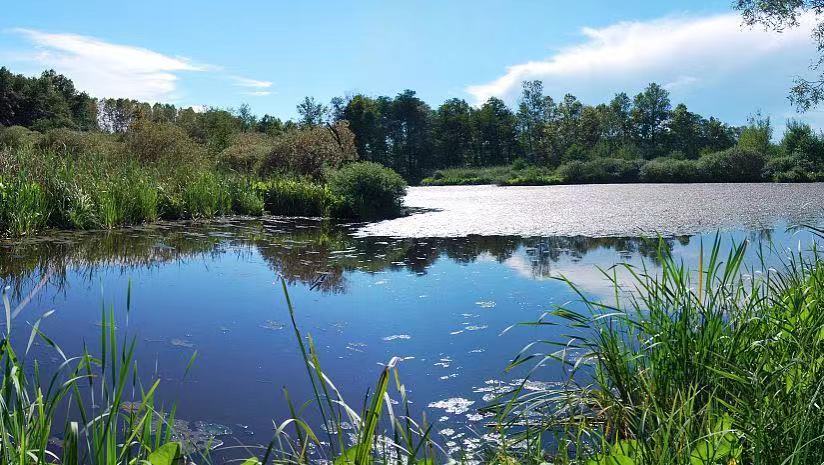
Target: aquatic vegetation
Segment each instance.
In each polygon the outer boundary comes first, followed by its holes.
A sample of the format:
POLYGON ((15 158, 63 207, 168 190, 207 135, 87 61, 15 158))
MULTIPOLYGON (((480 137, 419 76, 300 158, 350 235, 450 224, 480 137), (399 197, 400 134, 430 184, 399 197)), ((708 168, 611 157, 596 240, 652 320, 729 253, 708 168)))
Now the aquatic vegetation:
MULTIPOLYGON (((74 464, 104 464, 123 465, 139 462, 170 464, 183 454, 194 455, 196 451, 181 451, 181 444, 173 440, 175 419, 174 410, 164 411, 155 404, 155 395, 159 380, 145 386, 139 382, 134 361, 135 340, 126 338, 119 340, 114 327, 114 311, 103 308, 100 335, 100 354, 93 354, 87 351, 70 358, 39 330, 41 322, 54 312, 47 312, 34 322, 27 343, 23 346, 12 340, 12 326, 17 323, 4 290, 5 327, 0 345, 0 364, 3 368, 0 391, 0 462, 7 464, 53 463, 74 464), (36 342, 53 350, 59 361, 57 368, 47 370, 37 361, 30 360, 29 351, 36 342)), ((127 294, 127 312, 131 297, 127 294)))
POLYGON ((824 313, 820 307, 824 293, 824 271, 817 249, 788 256, 779 270, 765 266, 747 269, 742 266, 746 243, 735 247, 722 257, 718 239, 706 255, 702 251, 697 270, 691 270, 668 254, 661 253, 659 273, 619 264, 630 273, 627 283, 619 282, 613 270, 604 270, 605 277, 614 280, 616 295, 615 302, 592 301, 580 292, 583 308, 561 307, 532 325, 549 325, 551 317, 566 320, 574 332, 571 341, 542 341, 529 345, 513 364, 563 362, 571 374, 565 386, 528 392, 523 387, 505 400, 497 401, 490 410, 510 418, 503 434, 523 433, 524 412, 533 412, 531 427, 555 434, 562 442, 546 451, 569 462, 582 455, 593 455, 594 463, 673 464, 760 463, 821 463, 824 452, 821 366, 824 359, 824 313), (636 291, 628 296, 617 289, 623 284, 636 291), (537 352, 543 346, 552 349, 547 353, 537 352))

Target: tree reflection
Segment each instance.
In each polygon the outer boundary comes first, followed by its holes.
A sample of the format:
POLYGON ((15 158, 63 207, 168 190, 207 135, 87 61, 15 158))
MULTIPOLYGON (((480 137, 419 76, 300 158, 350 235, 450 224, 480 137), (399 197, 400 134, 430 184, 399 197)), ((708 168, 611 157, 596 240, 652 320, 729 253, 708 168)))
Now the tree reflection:
MULTIPOLYGON (((502 263, 517 255, 524 256, 536 277, 552 276, 553 264, 563 259, 577 261, 594 250, 604 250, 625 258, 640 256, 655 261, 661 245, 657 239, 629 238, 474 236, 455 238, 403 239, 353 236, 354 227, 320 220, 267 218, 263 219, 236 219, 206 223, 170 223, 112 231, 82 232, 60 232, 53 235, 0 244, 0 280, 17 298, 21 298, 43 280, 60 289, 64 289, 69 271, 90 279, 101 269, 115 269, 125 273, 135 269, 156 267, 169 262, 212 259, 221 254, 259 255, 272 270, 292 284, 306 285, 321 292, 346 292, 346 274, 355 271, 370 273, 403 269, 423 274, 440 259, 465 264, 488 258, 502 263)), ((689 236, 661 240, 665 247, 689 243, 689 236)))

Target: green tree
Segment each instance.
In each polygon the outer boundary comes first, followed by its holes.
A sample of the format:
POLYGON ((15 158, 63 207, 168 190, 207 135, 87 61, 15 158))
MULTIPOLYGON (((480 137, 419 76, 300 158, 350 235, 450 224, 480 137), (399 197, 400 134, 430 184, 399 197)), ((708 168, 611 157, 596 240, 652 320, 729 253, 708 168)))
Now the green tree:
POLYGON ((771 125, 770 118, 762 116, 761 113, 757 113, 749 118, 748 124, 742 131, 739 137, 738 143, 738 147, 743 150, 753 152, 764 155, 770 154, 772 146, 771 142, 773 130, 771 125))
POLYGON ((554 117, 556 107, 552 98, 543 95, 543 83, 539 80, 522 82, 522 92, 519 102, 517 115, 519 140, 526 153, 527 159, 534 163, 549 161, 546 151, 547 145, 547 135, 546 126, 554 117))
POLYGON ((299 117, 299 124, 305 127, 322 125, 326 120, 329 110, 326 106, 315 100, 314 97, 305 97, 303 101, 297 105, 297 110, 299 117))
POLYGON ((693 159, 698 158, 701 145, 701 120, 700 116, 694 113, 690 112, 684 104, 678 104, 673 111, 670 119, 667 124, 668 134, 667 152, 679 152, 683 154, 688 158, 693 159))
POLYGON ((343 109, 342 118, 349 122, 349 126, 355 137, 355 143, 360 159, 377 162, 390 167, 392 162, 387 145, 387 131, 384 121, 384 110, 387 106, 385 102, 386 98, 381 101, 359 94, 352 97, 343 109))
POLYGON ((455 167, 464 165, 474 158, 472 153, 473 145, 472 109, 468 103, 461 99, 454 98, 446 101, 435 111, 432 128, 432 142, 435 153, 433 161, 436 167, 455 167))
POLYGON ((633 102, 632 119, 636 137, 642 149, 648 158, 652 158, 661 154, 664 134, 666 130, 666 123, 670 116, 671 105, 668 91, 656 83, 650 83, 644 91, 636 95, 633 102))
POLYGON ((517 120, 513 113, 500 98, 491 97, 477 111, 473 112, 473 121, 476 147, 473 153, 474 157, 470 164, 478 166, 498 165, 512 162, 520 153, 517 137, 517 120))
POLYGON ((393 168, 404 176, 407 180, 415 182, 422 178, 423 172, 433 167, 431 136, 431 110, 429 106, 417 97, 415 92, 411 90, 405 90, 392 100, 387 123, 388 132, 391 145, 393 168))

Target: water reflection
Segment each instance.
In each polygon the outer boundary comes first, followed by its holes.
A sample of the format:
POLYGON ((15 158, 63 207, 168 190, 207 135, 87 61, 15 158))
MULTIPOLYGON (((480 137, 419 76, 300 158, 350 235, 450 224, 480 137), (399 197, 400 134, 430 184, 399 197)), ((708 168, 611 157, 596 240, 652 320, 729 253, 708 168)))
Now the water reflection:
MULTIPOLYGON (((118 327, 139 339, 138 362, 146 375, 163 379, 162 396, 177 400, 181 419, 231 426, 237 432, 263 439, 270 437, 272 420, 290 415, 282 398, 274 393, 285 385, 300 402, 312 397, 293 335, 288 329, 289 316, 276 275, 287 279, 301 329, 315 340, 326 371, 348 399, 360 399, 372 385, 380 363, 399 355, 415 408, 427 409, 445 430, 457 423, 476 424, 482 419, 474 409, 483 405, 484 399, 525 373, 503 373, 507 363, 529 340, 563 337, 565 328, 502 331, 517 322, 532 321, 554 306, 577 298, 565 283, 547 278, 565 275, 588 293, 611 298, 614 294, 600 271, 620 262, 655 266, 660 248, 657 239, 623 238, 479 236, 411 239, 354 236, 359 226, 312 220, 261 219, 231 219, 207 224, 162 224, 111 232, 56 233, 50 236, 0 243, 0 281, 11 289, 12 305, 20 310, 28 300, 26 319, 48 309, 58 310, 40 328, 70 354, 79 353, 87 342, 93 351, 99 332, 101 289, 105 300, 121 311, 127 285, 133 284, 131 315, 115 315, 118 327), (194 350, 199 355, 187 378, 182 379, 194 350)), ((688 263, 696 263, 700 240, 713 241, 712 235, 663 238, 663 246, 688 263)), ((725 233, 725 240, 808 242, 778 227, 773 230, 725 233)), ((563 375, 558 367, 548 366, 535 374, 535 382, 555 382, 563 375)), ((42 360, 50 360, 48 348, 35 345, 31 351, 42 360)))
POLYGON ((473 236, 458 238, 403 239, 352 236, 357 226, 310 219, 267 219, 239 219, 195 225, 177 223, 161 224, 115 231, 79 232, 60 232, 47 236, 0 243, 0 280, 18 297, 45 279, 58 289, 64 289, 68 270, 91 280, 100 269, 117 269, 124 273, 137 268, 147 269, 169 263, 214 258, 221 254, 259 254, 272 270, 292 284, 301 283, 321 292, 342 293, 347 291, 346 274, 353 271, 372 272, 407 270, 424 275, 437 260, 447 259, 459 264, 490 260, 511 266, 536 279, 557 276, 553 264, 562 261, 578 262, 593 250, 608 251, 622 258, 643 257, 655 262, 661 245, 671 250, 674 244, 687 245, 689 236, 660 239, 607 237, 602 238, 572 237, 525 238, 512 236, 473 236), (518 251, 524 252, 515 260, 518 251))

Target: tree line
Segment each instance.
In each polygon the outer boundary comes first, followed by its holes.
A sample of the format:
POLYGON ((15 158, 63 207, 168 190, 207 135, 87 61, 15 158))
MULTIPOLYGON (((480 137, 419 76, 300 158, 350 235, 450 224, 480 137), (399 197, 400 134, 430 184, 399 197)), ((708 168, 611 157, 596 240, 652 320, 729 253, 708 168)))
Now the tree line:
POLYGON ((95 99, 75 89, 70 79, 49 70, 38 77, 25 77, 0 67, 0 126, 22 126, 40 131, 63 127, 79 130, 125 133, 138 121, 177 126, 193 140, 214 153, 230 150, 237 159, 249 158, 254 164, 254 153, 266 151, 273 141, 315 128, 333 130, 333 140, 352 140, 357 157, 390 167, 414 183, 440 169, 455 167, 485 167, 517 163, 549 169, 606 159, 643 161, 662 158, 680 161, 697 160, 706 155, 740 147, 768 161, 780 157, 783 172, 807 173, 823 171, 824 146, 819 135, 806 124, 792 122, 780 144, 773 144, 770 120, 756 115, 748 125, 739 127, 691 111, 683 103, 673 106, 668 90, 653 82, 635 96, 619 92, 608 102, 590 106, 569 93, 558 100, 545 94, 541 81, 525 81, 516 108, 510 108, 503 100, 493 97, 477 107, 455 97, 433 108, 408 89, 393 97, 359 94, 334 98, 326 105, 309 96, 297 105, 297 120, 284 120, 268 114, 258 118, 246 103, 233 110, 214 108, 199 110, 158 103, 153 104, 127 99, 95 99), (268 140, 255 139, 252 134, 267 135, 268 140))

